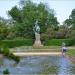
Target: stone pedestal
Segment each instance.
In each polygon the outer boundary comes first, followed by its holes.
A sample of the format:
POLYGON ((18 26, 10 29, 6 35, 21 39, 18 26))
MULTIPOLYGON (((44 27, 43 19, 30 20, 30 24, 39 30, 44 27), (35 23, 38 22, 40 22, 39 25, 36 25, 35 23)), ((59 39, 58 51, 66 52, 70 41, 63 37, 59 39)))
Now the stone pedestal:
POLYGON ((36 32, 35 37, 35 41, 33 46, 35 47, 39 47, 43 46, 40 39, 40 34, 37 34, 36 32))
POLYGON ((3 54, 0 54, 0 59, 3 58, 3 54))

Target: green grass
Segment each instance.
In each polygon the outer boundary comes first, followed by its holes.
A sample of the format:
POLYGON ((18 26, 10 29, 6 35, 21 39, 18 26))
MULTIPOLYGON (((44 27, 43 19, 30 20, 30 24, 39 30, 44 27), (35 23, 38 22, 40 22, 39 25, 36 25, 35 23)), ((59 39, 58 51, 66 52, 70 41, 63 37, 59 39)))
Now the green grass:
POLYGON ((75 56, 75 49, 70 49, 72 50, 68 50, 66 53, 66 55, 73 56, 75 56))

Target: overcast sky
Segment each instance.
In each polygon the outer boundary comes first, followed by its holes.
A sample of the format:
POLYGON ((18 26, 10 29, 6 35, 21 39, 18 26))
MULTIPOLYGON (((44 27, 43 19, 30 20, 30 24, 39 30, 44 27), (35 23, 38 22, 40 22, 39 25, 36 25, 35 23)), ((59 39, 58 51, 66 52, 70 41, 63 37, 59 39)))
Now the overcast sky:
MULTIPOLYGON (((50 8, 54 9, 56 13, 55 17, 56 15, 57 17, 57 18, 61 25, 65 19, 69 18, 69 16, 71 13, 71 12, 75 7, 75 0, 35 0, 33 1, 39 3, 41 1, 48 4, 50 8)), ((7 11, 11 9, 12 7, 19 4, 19 0, 0 0, 0 16, 6 18, 7 19, 8 18, 7 11)))

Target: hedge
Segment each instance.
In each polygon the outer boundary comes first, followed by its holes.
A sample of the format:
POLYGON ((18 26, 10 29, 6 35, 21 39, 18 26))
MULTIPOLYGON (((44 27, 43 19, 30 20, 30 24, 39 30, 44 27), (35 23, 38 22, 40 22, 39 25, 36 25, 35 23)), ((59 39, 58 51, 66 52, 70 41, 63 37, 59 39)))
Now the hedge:
POLYGON ((44 45, 49 46, 49 45, 53 46, 51 45, 56 46, 61 46, 63 41, 64 42, 65 42, 67 46, 70 46, 74 44, 74 43, 72 39, 53 39, 49 40, 45 40, 44 42, 44 45))
POLYGON ((6 46, 10 48, 12 47, 25 46, 29 46, 33 45, 33 40, 31 39, 21 39, 17 40, 3 40, 2 39, 1 44, 6 46))
MULTIPOLYGON (((23 46, 32 46, 33 44, 33 40, 31 39, 20 39, 18 40, 3 40, 0 42, 2 46, 3 45, 4 45, 10 48, 14 47, 23 46)), ((70 46, 74 44, 73 40, 71 39, 52 39, 50 40, 46 40, 43 42, 44 46, 61 46, 63 41, 64 42, 65 42, 67 46, 70 46)))

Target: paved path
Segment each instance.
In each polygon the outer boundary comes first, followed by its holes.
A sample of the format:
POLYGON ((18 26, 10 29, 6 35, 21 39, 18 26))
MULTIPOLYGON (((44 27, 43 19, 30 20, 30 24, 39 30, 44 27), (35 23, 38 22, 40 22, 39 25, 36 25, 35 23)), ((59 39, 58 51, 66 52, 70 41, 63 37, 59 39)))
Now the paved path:
POLYGON ((45 55, 49 56, 52 55, 50 56, 54 55, 52 56, 57 55, 61 55, 63 53, 59 52, 16 52, 12 54, 15 54, 13 55, 20 56, 37 56, 37 55, 41 56, 45 55))

